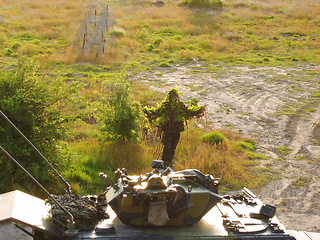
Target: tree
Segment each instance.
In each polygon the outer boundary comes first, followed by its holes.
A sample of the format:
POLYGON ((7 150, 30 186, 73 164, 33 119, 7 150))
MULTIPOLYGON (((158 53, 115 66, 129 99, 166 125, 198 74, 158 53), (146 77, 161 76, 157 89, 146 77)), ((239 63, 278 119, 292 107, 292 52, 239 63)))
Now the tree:
MULTIPOLYGON (((180 100, 178 90, 173 87, 168 93, 164 101, 155 108, 149 108, 145 106, 143 110, 151 124, 157 127, 161 139, 164 146, 163 150, 162 159, 167 166, 171 166, 175 150, 180 138, 180 133, 184 130, 184 126, 185 122, 194 117, 198 118, 204 115, 205 107, 196 105, 187 106, 180 100)), ((193 103, 197 103, 194 100, 193 103)))
POLYGON ((104 123, 104 128, 102 129, 106 134, 107 140, 135 141, 139 138, 140 134, 141 116, 141 109, 140 104, 132 99, 129 94, 129 83, 122 83, 124 82, 117 83, 115 82, 111 84, 109 93, 106 97, 102 99, 102 116, 104 123))
MULTIPOLYGON (((17 67, 7 71, 0 71, 0 109, 40 151, 51 160, 58 163, 55 157, 57 152, 56 141, 63 136, 64 129, 62 127, 63 119, 59 111, 56 107, 60 99, 65 99, 67 95, 62 89, 64 84, 58 80, 49 84, 45 80, 41 81, 36 73, 37 65, 33 61, 19 62, 17 67)), ((35 151, 1 115, 0 117, 0 145, 10 153, 24 167, 46 187, 53 185, 54 178, 48 167, 35 151)), ((4 154, 0 152, 0 165, 1 173, 0 192, 4 192, 18 188, 21 188, 34 193, 33 189, 35 185, 29 181, 26 181, 27 177, 16 165, 6 158, 4 154)))

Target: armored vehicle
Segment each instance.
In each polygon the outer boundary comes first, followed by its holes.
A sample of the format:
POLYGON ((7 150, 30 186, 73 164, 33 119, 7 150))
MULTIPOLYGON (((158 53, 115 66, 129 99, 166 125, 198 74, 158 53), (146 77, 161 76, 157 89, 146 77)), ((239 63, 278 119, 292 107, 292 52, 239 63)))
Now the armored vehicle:
MULTIPOLYGON (((125 169, 116 171, 116 183, 112 183, 112 186, 106 194, 106 198, 107 202, 112 208, 120 220, 125 224, 140 226, 187 226, 196 223, 223 198, 217 194, 218 190, 219 179, 215 179, 210 175, 205 175, 197 170, 187 170, 178 172, 174 172, 170 167, 164 170, 164 163, 160 160, 156 160, 152 162, 154 170, 144 176, 128 176, 125 169)), ((110 179, 105 174, 101 173, 100 176, 110 179)))
MULTIPOLYGON (((45 201, 17 190, 0 195, 0 222, 11 221, 20 229, 30 235, 34 239, 53 240, 80 239, 84 240, 95 239, 107 240, 112 239, 208 239, 260 239, 267 240, 272 239, 301 240, 319 239, 320 234, 286 230, 275 215, 277 209, 270 205, 262 203, 251 191, 246 188, 234 195, 226 195, 222 196, 218 194, 219 179, 206 175, 195 169, 174 172, 171 168, 164 169, 162 161, 153 161, 154 170, 144 175, 136 176, 129 176, 125 169, 115 171, 116 181, 112 181, 106 174, 100 173, 101 177, 108 179, 111 185, 103 195, 91 196, 91 201, 101 203, 109 217, 98 224, 94 228, 83 230, 75 228, 73 222, 78 220, 72 217, 66 226, 59 224, 50 216, 51 208, 45 201), (31 232, 26 230, 24 226, 31 227, 31 232)), ((70 212, 62 209, 62 213, 66 215, 66 220, 71 216, 70 212)))

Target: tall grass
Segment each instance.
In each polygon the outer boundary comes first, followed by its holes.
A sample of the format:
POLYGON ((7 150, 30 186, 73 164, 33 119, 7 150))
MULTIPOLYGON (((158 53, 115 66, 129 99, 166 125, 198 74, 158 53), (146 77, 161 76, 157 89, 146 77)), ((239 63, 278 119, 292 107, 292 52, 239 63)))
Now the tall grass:
POLYGON ((45 56, 47 56, 41 59, 52 62, 52 58, 55 58, 54 64, 55 63, 65 57, 67 47, 71 45, 78 27, 85 17, 86 9, 82 7, 85 6, 85 1, 66 1, 62 0, 50 1, 42 1, 38 0, 28 1, 0 1, 1 7, 0 12, 3 22, 0 27, 2 31, 6 32, 6 37, 0 45, 3 48, 10 48, 11 43, 14 41, 20 42, 21 46, 13 52, 17 53, 12 57, 21 57, 26 56, 35 58, 45 56), (58 53, 57 56, 53 53, 58 53))
MULTIPOLYGON (((269 178, 268 169, 260 168, 254 168, 256 157, 265 157, 262 155, 256 155, 251 151, 255 150, 250 140, 242 138, 238 133, 228 130, 218 131, 228 139, 222 147, 202 141, 205 129, 195 128, 190 127, 187 131, 183 132, 174 157, 173 163, 173 167, 175 171, 186 169, 198 169, 203 172, 211 174, 216 177, 220 177, 223 188, 232 189, 238 189, 244 186, 251 187, 262 186, 269 178)), ((113 172, 118 168, 126 168, 130 175, 135 175, 145 174, 151 171, 151 164, 152 160, 161 158, 161 152, 160 141, 152 138, 152 141, 141 143, 104 143, 92 137, 87 137, 82 139, 68 143, 71 151, 75 154, 74 161, 62 174, 72 183, 73 191, 81 194, 96 193, 104 190, 108 183, 98 177, 98 172, 105 172, 113 179, 113 172)))
POLYGON ((98 176, 99 172, 103 172, 109 175, 112 179, 114 171, 118 168, 126 168, 129 174, 143 174, 149 172, 151 169, 151 163, 155 156, 155 152, 154 148, 150 146, 149 147, 138 143, 132 143, 128 142, 124 143, 105 143, 100 141, 96 138, 86 137, 82 139, 68 143, 71 152, 73 152, 73 161, 67 168, 63 170, 62 175, 65 176, 68 181, 72 183, 73 192, 80 194, 93 194, 102 193, 109 184, 98 176))
POLYGON ((269 61, 262 64, 279 64, 278 58, 286 59, 280 64, 292 64, 289 56, 296 56, 298 51, 300 61, 319 62, 319 25, 320 3, 311 0, 301 1, 285 1, 251 2, 224 1, 223 8, 213 11, 196 10, 185 7, 179 7, 177 1, 167 1, 163 7, 157 9, 148 1, 140 1, 132 4, 129 0, 121 3, 113 2, 109 3, 110 19, 116 19, 115 30, 123 33, 116 36, 117 47, 108 49, 103 57, 84 57, 72 51, 72 44, 78 30, 83 22, 88 16, 88 10, 95 8, 88 2, 83 0, 73 1, 58 0, 54 1, 39 0, 27 1, 14 1, 10 2, 2 0, 0 12, 1 20, 0 30, 4 33, 0 37, 0 55, 14 58, 24 56, 41 59, 42 64, 70 63, 85 61, 97 64, 112 65, 118 65, 138 59, 149 64, 153 62, 155 53, 160 57, 159 62, 163 62, 169 57, 176 62, 201 60, 209 62, 219 61, 250 64, 259 63, 261 57, 269 56, 269 61), (163 41, 157 46, 156 51, 144 51, 145 46, 160 37, 163 41), (18 42, 22 45, 16 49, 11 49, 13 42, 18 42), (294 38, 289 34, 297 34, 300 38, 294 38))
POLYGON ((237 189, 244 186, 248 186, 255 187, 266 181, 268 174, 266 169, 260 169, 261 174, 257 174, 256 169, 253 170, 251 166, 255 164, 255 160, 248 157, 248 152, 254 148, 248 149, 248 145, 252 146, 252 144, 241 138, 238 133, 225 130, 219 133, 225 136, 229 140, 224 142, 223 148, 218 145, 202 141, 203 131, 191 128, 188 133, 184 132, 178 145, 174 161, 174 166, 176 170, 180 170, 189 168, 194 169, 199 169, 205 173, 209 173, 216 177, 220 177, 222 185, 225 187, 233 189, 237 189))

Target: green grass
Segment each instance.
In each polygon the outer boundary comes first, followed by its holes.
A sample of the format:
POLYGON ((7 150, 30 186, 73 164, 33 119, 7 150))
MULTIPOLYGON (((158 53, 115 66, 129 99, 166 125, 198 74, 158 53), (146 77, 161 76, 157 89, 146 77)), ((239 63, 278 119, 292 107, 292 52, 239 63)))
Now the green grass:
POLYGON ((277 147, 276 150, 281 156, 284 156, 289 155, 292 150, 293 149, 291 149, 286 146, 280 146, 282 147, 277 147))
POLYGON ((123 143, 107 143, 97 140, 100 138, 89 137, 85 137, 80 140, 72 141, 68 142, 69 149, 73 154, 73 162, 66 168, 62 170, 61 174, 70 182, 74 192, 80 194, 92 194, 103 193, 103 192, 109 184, 98 176, 99 172, 105 172, 110 178, 114 179, 114 171, 118 168, 127 168, 130 174, 140 174, 149 172, 151 169, 151 162, 154 157, 154 153, 152 148, 138 143, 129 143, 131 142, 123 143))
MULTIPOLYGON (((169 68, 179 64, 200 63, 207 69, 193 69, 194 74, 204 71, 222 73, 222 65, 294 66, 298 64, 320 64, 320 34, 319 27, 320 3, 308 0, 302 5, 296 0, 268 1, 268 5, 257 3, 253 4, 224 1, 223 7, 210 11, 177 6, 180 2, 168 0, 162 8, 155 8, 147 1, 139 1, 132 5, 130 1, 109 2, 110 15, 115 21, 114 29, 109 32, 114 38, 116 47, 109 47, 102 57, 80 55, 73 50, 73 42, 81 25, 88 15, 88 11, 92 6, 85 0, 67 1, 63 0, 0 1, 0 69, 4 70, 16 67, 18 61, 30 58, 38 62, 40 66, 38 74, 48 81, 62 80, 71 87, 75 87, 71 103, 61 103, 58 108, 69 117, 67 139, 60 145, 67 144, 72 160, 62 172, 71 183, 75 193, 92 193, 102 190, 106 184, 96 175, 101 170, 111 175, 117 167, 127 167, 131 174, 149 170, 151 160, 159 157, 159 146, 155 143, 144 142, 121 145, 101 142, 98 108, 101 98, 111 82, 127 80, 144 69, 153 73, 154 68, 164 67, 165 72, 169 68)), ((195 167, 223 178, 223 183, 229 188, 237 188, 251 182, 252 186, 262 185, 268 178, 266 170, 253 168, 256 158, 265 158, 263 154, 256 153, 255 143, 242 138, 236 133, 225 129, 222 133, 226 138, 226 148, 218 148, 202 141, 199 136, 212 129, 192 129, 188 129, 196 136, 184 132, 175 159, 175 166, 179 169, 195 167), (255 175, 255 169, 259 174, 255 175)), ((163 99, 161 93, 150 90, 137 79, 131 82, 132 96, 143 105, 154 105, 163 99)), ((294 106, 283 110, 282 114, 296 114, 294 106)), ((289 149, 277 148, 281 154, 288 154, 289 149)), ((319 98, 319 92, 315 92, 310 96, 319 98)), ((225 111, 235 110, 230 106, 226 106, 225 111)), ((316 108, 310 107, 307 112, 313 112, 316 108)), ((319 74, 315 70, 309 76, 319 74)))
POLYGON ((309 179, 303 176, 299 177, 293 182, 295 188, 296 187, 302 187, 306 185, 309 180, 309 179))
POLYGON ((227 140, 225 136, 221 133, 217 131, 213 131, 213 132, 205 134, 206 135, 201 136, 201 138, 203 142, 207 142, 213 145, 219 146, 223 146, 226 142, 227 140))
MULTIPOLYGON (((246 141, 239 134, 230 130, 218 131, 213 131, 203 136, 204 129, 189 129, 188 133, 184 132, 181 140, 177 148, 176 154, 174 158, 174 166, 176 169, 195 168, 212 174, 216 177, 221 177, 223 186, 232 189, 237 189, 244 186, 253 187, 261 186, 262 183, 265 183, 270 176, 267 170, 263 168, 258 170, 254 167, 256 163, 255 163, 254 159, 261 158, 266 158, 263 154, 258 154, 246 149, 241 145, 246 141), (211 137, 212 132, 216 135, 223 136, 225 140, 222 142, 224 143, 223 147, 218 147, 203 139, 207 139, 206 135, 211 137), (252 156, 256 154, 255 157, 249 157, 252 156)), ((255 148, 247 142, 245 143, 248 144, 253 148, 255 148)))
POLYGON ((320 92, 315 92, 310 96, 318 98, 320 97, 320 92))
MULTIPOLYGON (((5 2, 0 13, 4 22, 0 27, 1 32, 0 39, 0 52, 2 57, 18 58, 24 56, 40 59, 44 66, 60 63, 78 62, 83 60, 101 64, 122 65, 137 58, 142 64, 151 64, 155 54, 159 57, 159 62, 165 62, 169 58, 176 62, 184 62, 203 61, 213 63, 222 62, 230 64, 269 65, 292 65, 298 63, 319 63, 319 23, 318 18, 320 11, 319 3, 308 1, 302 5, 296 5, 296 1, 285 1, 281 2, 273 1, 267 6, 257 3, 253 5, 247 4, 240 5, 232 2, 226 2, 215 13, 184 7, 179 7, 177 2, 169 1, 161 8, 156 9, 152 6, 143 2, 132 5, 126 4, 109 3, 110 14, 117 21, 110 34, 114 36, 117 44, 116 48, 108 49, 105 56, 99 59, 91 58, 84 58, 72 52, 72 44, 81 22, 86 19, 89 6, 87 2, 83 0, 67 2, 60 0, 52 2, 36 0, 31 4, 24 3, 18 5, 13 2, 5 2)), ((205 2, 192 1, 199 4, 205 2)))

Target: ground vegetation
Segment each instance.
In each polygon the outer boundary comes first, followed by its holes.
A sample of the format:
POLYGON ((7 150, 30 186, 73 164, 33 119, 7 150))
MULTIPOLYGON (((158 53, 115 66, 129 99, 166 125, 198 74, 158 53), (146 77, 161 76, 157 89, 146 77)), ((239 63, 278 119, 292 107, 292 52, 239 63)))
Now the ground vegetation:
MULTIPOLYGON (((268 77, 268 70, 249 76, 244 83, 240 78, 232 79, 233 83, 228 96, 245 86, 251 86, 257 76, 268 80, 269 94, 283 88, 274 84, 290 82, 291 96, 297 96, 303 86, 311 86, 313 98, 319 98, 317 83, 311 80, 320 72, 313 67, 319 65, 319 19, 320 5, 315 1, 245 1, 225 0, 219 8, 212 9, 183 6, 179 6, 182 1, 166 1, 162 7, 155 7, 151 1, 134 1, 126 0, 109 2, 108 20, 113 23, 105 37, 105 42, 111 38, 115 41, 108 47, 103 55, 85 56, 75 50, 74 39, 83 23, 90 16, 94 17, 95 9, 100 14, 106 2, 81 0, 73 1, 55 0, 12 1, 0 0, 1 5, 0 14, 0 66, 2 74, 19 72, 19 62, 25 59, 31 60, 38 65, 38 69, 32 76, 32 80, 44 88, 34 99, 39 99, 34 103, 30 101, 31 108, 36 109, 43 95, 53 99, 62 90, 67 91, 76 86, 80 92, 70 92, 63 97, 64 101, 54 101, 46 107, 45 122, 54 128, 67 121, 68 130, 58 130, 60 138, 48 129, 37 128, 36 134, 43 137, 50 133, 44 141, 54 141, 54 147, 60 150, 63 156, 67 156, 69 160, 55 163, 64 176, 70 181, 74 191, 80 194, 101 192, 104 185, 97 177, 97 172, 104 171, 111 175, 117 167, 125 167, 133 173, 149 170, 150 161, 161 157, 161 147, 152 133, 135 141, 129 141, 118 143, 110 139, 106 141, 100 129, 105 127, 106 116, 99 116, 100 103, 111 97, 110 87, 113 83, 130 81, 130 101, 137 101, 144 105, 155 105, 165 97, 163 89, 170 85, 172 78, 162 81, 163 77, 170 75, 176 69, 188 68, 193 76, 200 77, 207 74, 211 74, 223 83, 228 72, 239 73, 247 73, 251 68, 278 67, 294 68, 298 66, 303 69, 305 65, 310 66, 302 80, 294 69, 286 75, 280 76, 272 80, 268 77), (142 72, 148 74, 147 81, 142 77, 137 77, 142 72), (296 79, 295 83, 289 81, 291 77, 296 79)), ((256 154, 251 146, 244 143, 246 138, 240 136, 233 121, 228 122, 221 120, 224 124, 210 119, 218 129, 204 123, 188 128, 182 135, 173 162, 177 170, 189 167, 196 167, 216 175, 238 172, 243 178, 231 173, 229 180, 225 180, 225 185, 235 188, 240 187, 251 178, 243 176, 250 173, 249 169, 255 169, 260 178, 254 178, 258 184, 265 183, 267 168, 254 168, 256 158, 265 158, 263 153, 256 154), (235 128, 227 134, 223 144, 211 144, 202 140, 202 134, 220 131, 220 127, 235 128), (194 147, 212 150, 211 154, 197 151, 203 160, 198 162, 188 150, 194 147), (213 165, 213 159, 223 163, 228 159, 236 160, 229 167, 237 170, 223 171, 225 164, 213 165), (200 133, 192 136, 188 133, 193 131, 200 133)), ((221 108, 213 107, 215 116, 219 118, 224 113, 231 117, 235 113, 246 119, 256 115, 249 112, 249 105, 245 104, 240 108, 231 101, 225 101, 221 108), (239 108, 243 113, 236 112, 239 108)), ((211 91, 204 79, 201 85, 188 82, 179 85, 179 92, 201 92, 199 99, 211 91)), ((280 114, 295 115, 299 100, 284 104, 280 114)), ((24 112, 29 119, 37 119, 40 113, 29 115, 30 111, 21 109, 19 115, 8 115, 16 123, 24 112)), ((215 98, 211 102, 220 101, 222 85, 216 83, 215 98)), ((26 131, 26 135, 38 146, 42 145, 41 139, 26 131)), ((261 87, 256 81, 257 85, 250 89, 253 96, 261 87)), ((310 107, 307 114, 313 113, 318 108, 310 107)), ((277 124, 260 120, 260 124, 277 124)), ((247 98, 252 101, 251 95, 244 93, 247 98)), ((25 87, 18 83, 16 89, 25 87)), ((15 140, 9 140, 10 144, 16 144, 15 140)), ((39 149, 45 152, 45 146, 39 149)), ((24 131, 24 126, 17 124, 24 131)), ((5 95, 0 95, 2 101, 5 95)), ((36 94, 36 90, 29 94, 36 94)))
MULTIPOLYGON (((43 184, 49 186, 47 187, 54 190, 54 181, 59 181, 49 169, 49 167, 39 155, 9 122, 11 120, 13 123, 44 155, 48 156, 53 165, 62 167, 67 160, 67 157, 61 155, 58 147, 57 142, 65 137, 66 123, 69 119, 60 112, 65 104, 67 104, 70 94, 73 92, 72 87, 66 85, 58 79, 51 81, 46 80, 37 76, 37 65, 32 61, 19 62, 15 69, 0 72, 0 108, 3 113, 0 118, 0 145, 15 158, 33 175, 37 178, 41 179, 43 184), (55 91, 54 95, 48 94, 48 91, 55 91)), ((32 181, 24 181, 28 177, 13 163, 1 153, 0 162, 2 171, 0 191, 7 191, 13 189, 22 188, 30 191, 34 191, 35 185, 32 181)))

